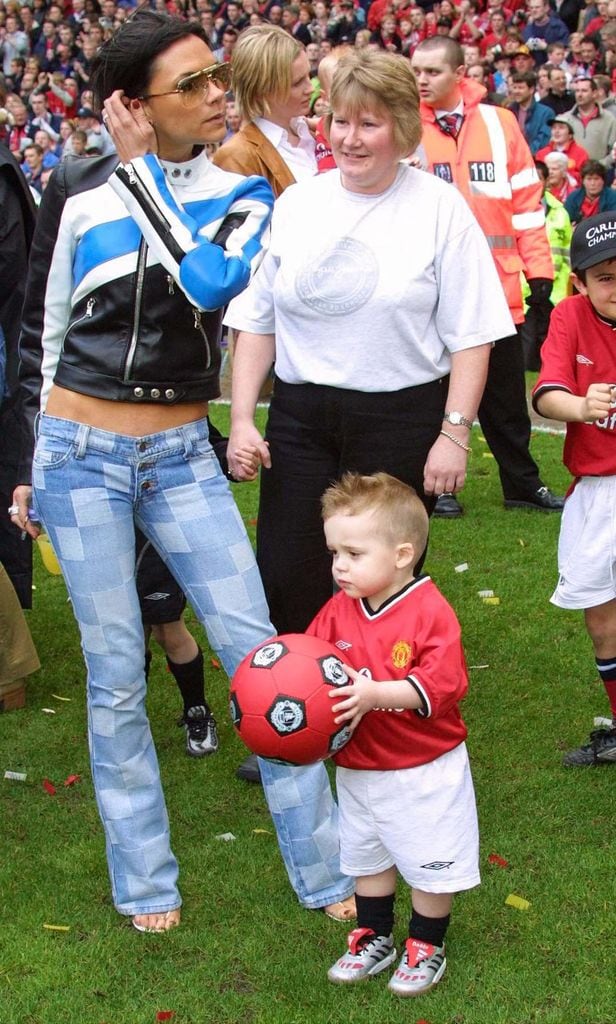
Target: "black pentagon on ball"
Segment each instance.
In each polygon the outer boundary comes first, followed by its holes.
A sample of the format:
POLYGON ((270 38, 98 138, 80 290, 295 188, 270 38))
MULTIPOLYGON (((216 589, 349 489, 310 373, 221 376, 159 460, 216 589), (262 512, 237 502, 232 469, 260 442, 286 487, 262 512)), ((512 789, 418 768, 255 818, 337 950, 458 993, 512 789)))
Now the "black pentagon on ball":
POLYGON ((262 669, 269 669, 290 652, 283 642, 277 640, 273 640, 256 649, 253 654, 250 663, 251 667, 262 669))
POLYGON ((332 735, 329 744, 329 753, 334 754, 344 747, 351 737, 352 733, 348 726, 344 726, 332 735))
POLYGON ((305 704, 303 700, 283 694, 279 694, 266 712, 265 716, 272 728, 278 735, 285 736, 292 735, 307 727, 307 718, 305 704))
POLYGON ((333 655, 327 655, 317 659, 320 666, 321 673, 326 683, 336 687, 340 687, 349 685, 351 681, 347 673, 346 668, 340 659, 333 655))
POLYGON ((242 717, 242 712, 238 701, 237 696, 234 692, 230 697, 229 706, 230 716, 235 727, 239 729, 242 717))

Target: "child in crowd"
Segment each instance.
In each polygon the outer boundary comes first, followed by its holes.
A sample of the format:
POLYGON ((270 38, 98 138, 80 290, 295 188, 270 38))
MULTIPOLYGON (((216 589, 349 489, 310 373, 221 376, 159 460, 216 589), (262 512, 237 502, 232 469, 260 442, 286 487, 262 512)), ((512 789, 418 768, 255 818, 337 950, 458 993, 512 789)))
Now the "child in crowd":
POLYGON ((331 982, 352 983, 380 973, 397 958, 392 934, 397 870, 412 888, 412 913, 402 958, 388 986, 400 996, 415 996, 435 986, 445 972, 445 938, 454 893, 479 884, 477 820, 473 787, 465 744, 466 729, 457 704, 467 691, 468 680, 458 621, 452 609, 426 574, 415 577, 414 568, 426 546, 429 522, 423 505, 412 488, 383 472, 368 477, 348 472, 325 492, 322 501, 325 536, 333 558, 333 577, 340 590, 317 615, 307 631, 338 646, 354 683, 333 691, 336 723, 348 723, 354 735, 336 757, 342 870, 356 877, 357 928, 348 936, 348 951, 327 972, 331 982))
POLYGON ((575 479, 566 499, 558 546, 559 580, 551 601, 560 608, 584 610, 586 628, 592 641, 598 671, 606 691, 611 711, 612 727, 592 731, 589 742, 566 754, 562 762, 570 767, 616 763, 616 524, 614 513, 616 506, 616 348, 613 336, 616 329, 616 213, 603 212, 583 220, 572 235, 571 256, 574 283, 580 293, 559 303, 552 313, 549 331, 541 350, 542 366, 533 394, 533 404, 541 415, 567 423, 563 461, 575 479))

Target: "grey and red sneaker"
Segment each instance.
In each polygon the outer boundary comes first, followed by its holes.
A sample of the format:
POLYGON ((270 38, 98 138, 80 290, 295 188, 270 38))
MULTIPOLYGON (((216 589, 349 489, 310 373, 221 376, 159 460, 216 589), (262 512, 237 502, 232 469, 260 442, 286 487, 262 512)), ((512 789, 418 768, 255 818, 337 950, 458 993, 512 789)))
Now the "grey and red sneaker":
POLYGON ((404 953, 396 970, 388 984, 388 988, 397 995, 404 996, 417 996, 427 991, 439 982, 446 968, 445 946, 435 946, 429 943, 411 938, 406 940, 404 953))
POLYGON ((336 983, 353 983, 378 974, 394 962, 397 955, 392 934, 388 936, 377 936, 373 929, 363 928, 356 928, 347 936, 348 950, 329 970, 327 975, 329 980, 336 983))

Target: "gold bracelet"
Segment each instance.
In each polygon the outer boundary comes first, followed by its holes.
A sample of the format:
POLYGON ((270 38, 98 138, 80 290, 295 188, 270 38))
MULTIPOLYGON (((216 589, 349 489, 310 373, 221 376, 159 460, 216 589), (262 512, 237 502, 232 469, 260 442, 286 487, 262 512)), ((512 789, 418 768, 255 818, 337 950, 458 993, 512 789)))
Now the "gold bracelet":
POLYGON ((440 434, 445 436, 455 444, 465 450, 469 455, 472 451, 472 448, 459 439, 449 432, 445 430, 441 429, 440 434))

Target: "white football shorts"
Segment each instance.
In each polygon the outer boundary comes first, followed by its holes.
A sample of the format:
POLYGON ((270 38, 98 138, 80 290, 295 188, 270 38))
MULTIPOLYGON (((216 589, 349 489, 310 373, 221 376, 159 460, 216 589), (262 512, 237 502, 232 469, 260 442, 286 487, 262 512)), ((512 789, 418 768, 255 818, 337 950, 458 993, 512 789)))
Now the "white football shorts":
POLYGON ((341 871, 355 877, 377 874, 395 865, 402 876, 410 886, 426 892, 451 893, 472 888, 480 883, 478 859, 478 827, 474 791, 466 747, 463 743, 430 763, 400 770, 378 771, 337 768, 336 776, 340 815, 341 871))
POLYGON ((579 610, 598 606, 616 598, 616 476, 582 477, 566 501, 562 517, 558 548, 559 581, 551 598, 552 603, 562 608, 579 610))

